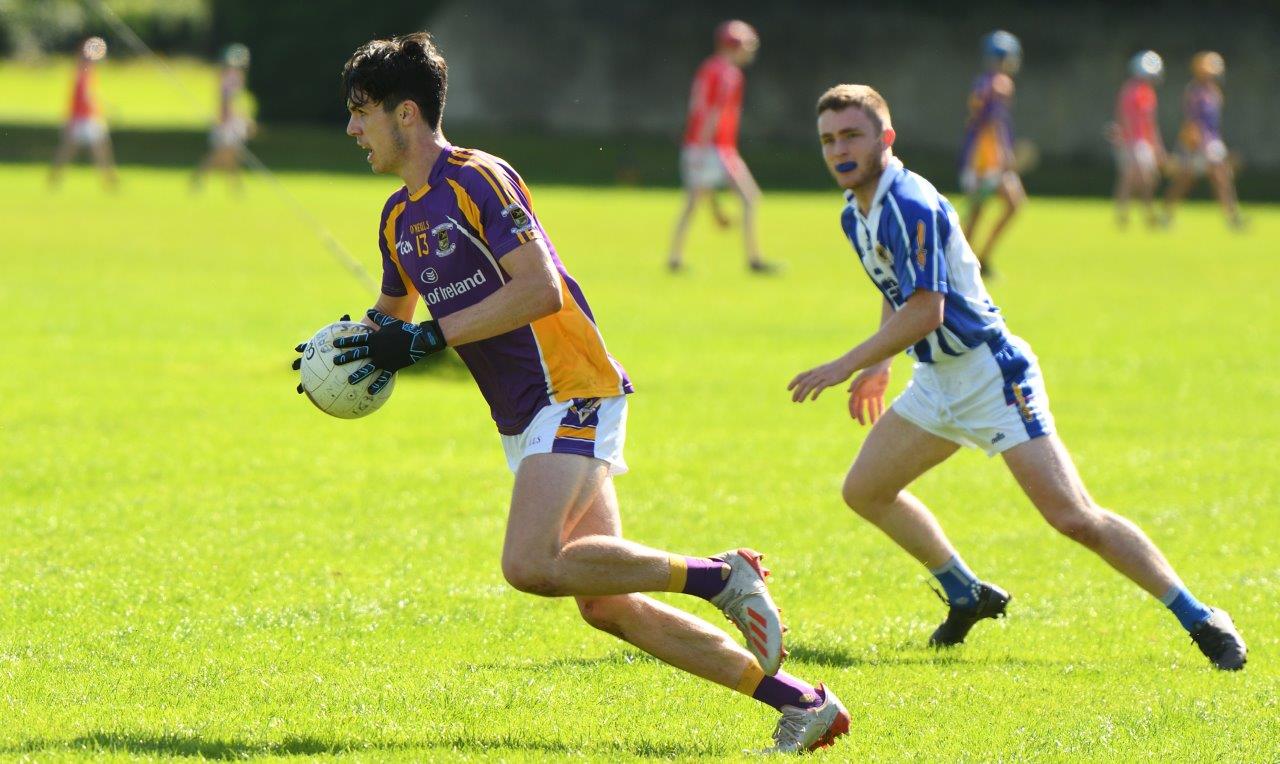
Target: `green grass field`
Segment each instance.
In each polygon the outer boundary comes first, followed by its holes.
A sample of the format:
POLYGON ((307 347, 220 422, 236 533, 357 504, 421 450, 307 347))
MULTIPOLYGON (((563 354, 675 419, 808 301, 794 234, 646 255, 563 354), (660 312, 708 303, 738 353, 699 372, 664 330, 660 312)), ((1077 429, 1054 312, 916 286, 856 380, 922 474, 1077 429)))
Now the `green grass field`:
MULTIPOLYGON (((214 120, 218 107, 218 70, 204 62, 181 58, 166 59, 167 68, 162 68, 150 60, 108 61, 98 66, 97 93, 106 119, 114 126, 135 128, 180 127, 204 129, 214 120)), ((6 95, 0 106, 0 124, 57 124, 66 118, 76 67, 75 59, 62 57, 35 64, 0 61, 0 91, 6 95)), ((252 109, 252 99, 247 97, 245 107, 252 109)))
MULTIPOLYGON (((768 743, 774 712, 748 699, 680 674, 581 624, 571 602, 537 599, 506 588, 497 564, 510 478, 484 404, 469 379, 452 369, 403 376, 389 405, 366 421, 331 420, 294 393, 291 345, 345 311, 361 312, 371 298, 261 181, 237 199, 215 179, 202 198, 189 195, 183 172, 125 168, 121 194, 104 197, 88 170, 74 171, 58 195, 46 192, 42 166, 0 166, 0 289, 12 365, 0 385, 0 758, 345 757, 360 759, 730 758, 768 743)), ((736 240, 702 222, 690 246, 691 272, 673 279, 660 266, 678 199, 673 192, 556 187, 552 177, 528 177, 541 218, 594 306, 611 349, 635 378, 628 453, 633 472, 618 481, 628 536, 694 555, 748 543, 769 553, 776 595, 792 627, 790 671, 836 688, 854 715, 854 732, 824 758, 861 761, 1276 761, 1279 757, 1277 434, 1280 429, 1279 209, 1252 206, 1249 234, 1229 235, 1213 207, 1193 204, 1172 232, 1116 231, 1105 203, 1035 198, 1008 238, 994 297, 1041 356, 1060 429, 1096 497, 1147 528, 1200 597, 1231 612, 1251 643, 1251 662, 1242 674, 1213 672, 1165 609, 1043 524, 998 461, 965 451, 917 484, 975 570, 1016 594, 1009 620, 980 625, 967 646, 939 655, 923 645, 943 609, 923 584, 928 574, 840 504, 838 484, 865 433, 848 418, 838 389, 807 406, 791 405, 784 386, 796 372, 835 356, 874 327, 879 303, 839 233, 837 194, 770 194, 762 214, 766 250, 788 266, 780 278, 751 278, 742 269, 736 240)), ((282 181, 374 269, 377 214, 394 181, 301 173, 282 181)), ((673 599, 722 624, 704 602, 673 599)), ((895 393, 910 374, 899 362, 895 393)))

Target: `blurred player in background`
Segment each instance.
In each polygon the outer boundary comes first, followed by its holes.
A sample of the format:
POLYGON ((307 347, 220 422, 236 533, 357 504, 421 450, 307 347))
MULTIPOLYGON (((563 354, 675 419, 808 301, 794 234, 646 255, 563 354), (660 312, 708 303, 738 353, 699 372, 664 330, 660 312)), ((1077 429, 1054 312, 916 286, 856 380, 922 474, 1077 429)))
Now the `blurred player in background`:
POLYGON ((1117 164, 1117 180, 1115 190, 1117 222, 1121 227, 1128 226, 1129 200, 1136 194, 1143 207, 1148 224, 1153 227, 1160 223, 1153 201, 1162 168, 1166 166, 1168 159, 1158 124, 1157 98, 1155 86, 1161 82, 1164 68, 1162 59, 1154 50, 1144 50, 1134 55, 1129 64, 1130 76, 1121 89, 1117 99, 1114 125, 1111 130, 1117 164))
POLYGON ((1022 54, 1019 39, 1008 31, 999 30, 985 36, 981 44, 985 71, 975 81, 969 97, 969 114, 960 155, 961 187, 968 197, 968 209, 964 229, 966 237, 972 240, 986 201, 994 194, 1004 201, 1004 208, 989 232, 986 242, 976 250, 981 268, 992 276, 992 256, 996 242, 1026 199, 1015 156, 1012 123, 1013 77, 1020 69, 1022 54))
POLYGON ((68 119, 63 128, 59 145, 55 153, 49 176, 49 184, 54 187, 59 185, 64 165, 74 157, 80 147, 87 147, 102 175, 105 186, 110 190, 117 189, 118 181, 109 134, 96 93, 95 65, 107 55, 107 47, 103 38, 94 36, 87 39, 81 45, 76 77, 74 81, 68 119))
POLYGON ((1223 95, 1219 82, 1225 72, 1224 58, 1216 52, 1207 51, 1194 55, 1191 66, 1192 80, 1185 89, 1183 100, 1184 121, 1180 133, 1180 147, 1177 173, 1167 191, 1165 211, 1166 220, 1171 222, 1177 205, 1185 196, 1199 175, 1207 174, 1231 228, 1240 229, 1245 225, 1239 211, 1230 157, 1221 135, 1223 95))
POLYGON ((252 120, 243 110, 240 102, 244 92, 246 74, 250 59, 250 52, 246 46, 237 43, 228 46, 223 56, 223 65, 219 80, 219 109, 218 120, 212 128, 210 134, 210 150, 197 168, 192 180, 193 188, 198 189, 202 186, 205 175, 212 169, 224 170, 233 188, 241 190, 241 160, 246 140, 250 137, 254 127, 252 120))
POLYGON ((1096 554, 1167 607, 1215 667, 1232 671, 1244 667, 1247 647, 1227 614, 1195 600, 1158 548, 1134 523, 1094 503, 1055 428, 1037 358, 1025 341, 1010 332, 984 286, 977 261, 964 236, 954 208, 927 180, 906 169, 891 151, 896 138, 887 104, 877 91, 864 85, 836 85, 821 96, 817 104, 818 130, 824 159, 847 201, 840 223, 866 272, 880 293, 880 328, 834 361, 798 374, 789 385, 794 402, 817 398, 820 392, 857 374, 850 386, 849 412, 861 423, 873 425, 844 482, 844 501, 930 570, 944 590, 950 613, 929 639, 934 647, 960 644, 979 620, 1001 616, 1011 598, 1003 589, 979 579, 966 565, 929 509, 907 490, 912 482, 964 446, 982 448, 990 457, 1000 453, 1014 479, 1051 526, 1096 554), (884 403, 893 357, 904 350, 916 360, 910 384, 886 412, 884 403))
MULTIPOLYGON (((347 61, 342 74, 350 117, 347 127, 376 173, 396 175, 405 183, 385 203, 377 230, 383 268, 382 292, 365 319, 373 331, 339 339, 335 365, 352 364, 349 382, 380 390, 394 372, 452 346, 468 367, 490 407, 514 479, 501 562, 503 576, 517 590, 544 597, 573 597, 584 621, 680 669, 747 695, 780 711, 774 751, 797 753, 826 745, 848 730, 849 715, 832 692, 781 672, 783 627, 756 553, 743 548, 712 557, 674 555, 624 539, 613 479, 628 469, 623 454, 630 379, 607 349, 582 289, 569 274, 534 212, 528 188, 511 165, 485 152, 449 145, 441 128, 448 68, 428 33, 367 42, 347 61), (645 592, 677 592, 704 599, 724 613, 743 633, 748 650, 710 623, 650 597, 645 592), (411 324, 420 297, 432 319, 411 324)), ((429 490, 409 451, 367 444, 390 458, 404 461, 406 478, 429 490)), ((417 427, 412 416, 405 419, 406 435, 417 427)))
POLYGON ((754 28, 742 20, 730 20, 718 26, 714 32, 715 53, 705 60, 696 73, 690 96, 688 116, 680 158, 682 180, 685 190, 685 202, 675 228, 668 259, 668 268, 675 273, 683 268, 683 248, 693 213, 701 200, 708 200, 719 226, 728 228, 732 222, 719 206, 717 190, 728 185, 742 200, 742 226, 748 267, 754 272, 769 273, 776 267, 763 259, 757 238, 756 219, 761 190, 738 152, 737 143, 744 87, 743 68, 752 62, 759 47, 759 38, 754 28))

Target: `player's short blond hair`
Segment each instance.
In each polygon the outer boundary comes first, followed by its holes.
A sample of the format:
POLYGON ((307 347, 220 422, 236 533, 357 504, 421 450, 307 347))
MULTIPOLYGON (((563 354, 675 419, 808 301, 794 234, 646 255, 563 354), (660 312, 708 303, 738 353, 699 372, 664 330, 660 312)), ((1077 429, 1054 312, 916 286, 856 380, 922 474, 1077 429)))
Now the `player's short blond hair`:
POLYGON ((885 99, 872 87, 860 84, 839 84, 830 88, 819 97, 816 107, 816 113, 820 116, 825 110, 840 111, 852 107, 861 109, 877 126, 881 132, 892 127, 889 108, 885 99))

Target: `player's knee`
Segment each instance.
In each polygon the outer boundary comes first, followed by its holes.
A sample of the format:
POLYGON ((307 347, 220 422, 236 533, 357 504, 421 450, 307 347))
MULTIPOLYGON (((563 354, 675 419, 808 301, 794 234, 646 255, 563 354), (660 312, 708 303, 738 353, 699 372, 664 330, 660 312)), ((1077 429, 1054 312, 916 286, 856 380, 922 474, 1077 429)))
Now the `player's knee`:
POLYGON ((623 639, 623 622, 626 613, 631 605, 629 596, 606 596, 604 597, 581 597, 576 600, 579 611, 584 621, 594 628, 623 639))
POLYGON ((847 506, 856 513, 868 520, 875 521, 880 515, 887 502, 883 492, 854 472, 850 472, 844 482, 842 489, 842 496, 847 506))
POLYGON ((537 561, 504 559, 502 565, 503 576, 511 586, 521 592, 547 597, 562 596, 556 577, 553 565, 541 563, 537 561))
POLYGON ((1051 526, 1061 534, 1089 548, 1096 547, 1101 537, 1101 512, 1094 506, 1071 503, 1061 505, 1044 513, 1051 526))

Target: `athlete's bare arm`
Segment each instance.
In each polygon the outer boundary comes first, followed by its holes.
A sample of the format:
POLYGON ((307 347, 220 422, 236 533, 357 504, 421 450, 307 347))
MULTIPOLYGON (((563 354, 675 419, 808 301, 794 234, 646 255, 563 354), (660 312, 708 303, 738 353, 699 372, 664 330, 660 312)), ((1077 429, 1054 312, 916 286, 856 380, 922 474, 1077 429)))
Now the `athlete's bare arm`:
MULTIPOLYGON (((561 287, 559 274, 543 241, 533 240, 516 248, 502 258, 502 266, 510 278, 503 287, 481 302, 443 318, 438 324, 449 346, 456 346, 500 335, 558 311, 562 305, 561 287)), ((412 290, 407 296, 380 295, 373 309, 406 322, 412 321, 419 295, 412 290)), ((361 320, 375 329, 380 328, 370 319, 366 317, 361 320)))
POLYGON ((807 398, 816 399, 822 390, 845 381, 855 372, 889 359, 915 344, 942 325, 945 296, 939 292, 919 290, 911 295, 903 306, 889 317, 873 335, 834 361, 799 374, 788 384, 788 389, 793 391, 793 402, 801 402, 807 398))
POLYGON ((508 275, 508 280, 501 288, 479 303, 444 317, 439 322, 440 328, 449 346, 457 346, 500 335, 526 325, 538 319, 555 313, 562 307, 563 299, 559 274, 543 239, 534 239, 513 250, 502 258, 501 267, 508 275))
MULTIPOLYGON (((885 411, 884 398, 888 388, 891 371, 892 357, 878 363, 872 364, 856 375, 849 388, 850 395, 849 406, 850 415, 861 424, 874 424, 885 411)), ((888 322, 894 313, 892 306, 887 298, 882 300, 880 326, 888 322)))
MULTIPOLYGON (((373 308, 382 313, 396 318, 406 322, 412 321, 418 297, 417 292, 411 291, 405 296, 395 296, 381 293, 373 308)), ((375 329, 381 328, 366 316, 361 321, 375 329)))

